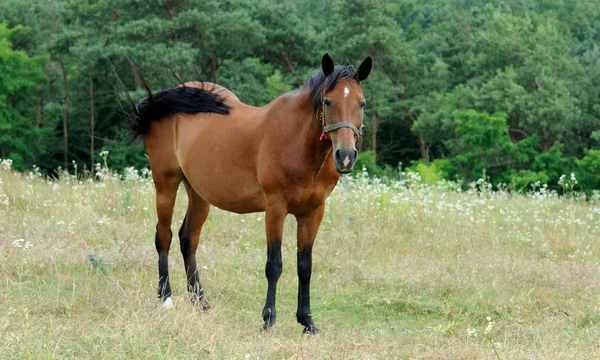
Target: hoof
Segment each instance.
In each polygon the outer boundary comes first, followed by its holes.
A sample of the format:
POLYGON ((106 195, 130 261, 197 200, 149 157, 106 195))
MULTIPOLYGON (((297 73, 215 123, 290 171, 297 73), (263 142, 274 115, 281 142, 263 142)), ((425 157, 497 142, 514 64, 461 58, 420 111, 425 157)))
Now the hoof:
POLYGON ((303 331, 302 334, 307 335, 317 335, 321 333, 321 330, 319 329, 314 325, 308 325, 310 326, 306 326, 303 331))
POLYGON ((205 300, 203 301, 202 301, 194 303, 194 304, 198 309, 203 311, 207 311, 211 309, 211 305, 205 300))
POLYGON ((263 321, 264 321, 263 326, 263 331, 274 331, 274 329, 276 321, 276 317, 275 310, 270 308, 264 308, 262 313, 263 321))
POLYGON ((171 297, 167 297, 163 302, 162 307, 165 309, 172 309, 173 307, 173 305, 171 297))
POLYGON ((206 297, 204 297, 192 296, 191 301, 194 306, 203 311, 209 310, 211 307, 209 303, 206 299, 206 297))
POLYGON ((265 321, 265 322, 262 327, 262 331, 263 333, 267 333, 276 334, 277 332, 277 330, 274 324, 273 325, 269 325, 268 321, 265 321))

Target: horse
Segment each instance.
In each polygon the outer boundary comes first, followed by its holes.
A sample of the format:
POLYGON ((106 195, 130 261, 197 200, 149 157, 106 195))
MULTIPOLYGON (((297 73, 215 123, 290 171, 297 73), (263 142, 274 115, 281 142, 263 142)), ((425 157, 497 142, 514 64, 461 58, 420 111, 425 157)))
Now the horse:
POLYGON ((321 60, 321 68, 296 91, 285 93, 263 107, 254 107, 241 102, 237 96, 223 86, 205 82, 186 82, 176 87, 153 94, 142 77, 148 96, 134 105, 130 120, 134 137, 145 140, 153 181, 155 185, 157 222, 155 244, 158 255, 158 296, 165 308, 172 307, 172 295, 168 271, 168 256, 172 239, 171 222, 178 188, 183 181, 188 198, 187 211, 178 234, 187 276, 187 288, 194 302, 204 310, 210 307, 201 284, 196 261, 196 253, 203 225, 207 219, 211 205, 235 213, 265 212, 267 255, 265 273, 268 285, 266 299, 262 314, 264 331, 271 329, 276 323, 276 288, 283 269, 281 248, 284 220, 289 213, 297 219, 297 274, 299 278, 297 320, 304 327, 303 334, 316 334, 320 332, 314 321, 310 307, 310 286, 313 245, 324 214, 325 202, 342 175, 353 171, 358 153, 356 145, 362 131, 365 100, 360 83, 368 77, 372 67, 372 59, 368 56, 356 70, 352 65, 335 64, 327 53, 321 60))

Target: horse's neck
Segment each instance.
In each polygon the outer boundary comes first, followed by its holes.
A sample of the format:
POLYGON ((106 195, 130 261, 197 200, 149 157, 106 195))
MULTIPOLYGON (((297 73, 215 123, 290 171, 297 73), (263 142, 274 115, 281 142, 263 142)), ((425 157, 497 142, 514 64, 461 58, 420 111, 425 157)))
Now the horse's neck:
POLYGON ((313 169, 317 172, 321 171, 326 164, 327 160, 332 152, 332 145, 329 140, 321 139, 322 125, 318 119, 313 120, 313 110, 308 100, 308 93, 301 91, 296 96, 296 106, 304 110, 296 112, 299 115, 294 117, 293 122, 295 122, 294 127, 298 133, 299 145, 305 155, 304 160, 309 168, 313 169))

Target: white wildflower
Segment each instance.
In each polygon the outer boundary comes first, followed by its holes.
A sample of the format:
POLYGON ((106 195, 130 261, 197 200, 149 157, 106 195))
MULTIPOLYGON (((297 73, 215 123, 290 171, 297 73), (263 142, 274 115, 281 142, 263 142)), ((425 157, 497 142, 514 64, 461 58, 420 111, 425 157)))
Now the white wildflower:
POLYGON ((25 250, 29 249, 29 248, 33 247, 33 244, 29 243, 31 242, 26 241, 23 239, 20 239, 13 241, 12 246, 16 248, 22 248, 25 250))
POLYGON ((492 330, 495 323, 490 316, 487 316, 488 325, 487 325, 485 330, 484 331, 485 334, 489 334, 492 330))
POLYGON ((575 184, 578 184, 578 182, 576 178, 575 173, 571 173, 570 176, 571 181, 575 184))
POLYGON ((22 239, 18 239, 18 240, 13 241, 12 246, 16 248, 22 248, 23 246, 23 242, 26 240, 22 239))
POLYGON ((5 170, 11 170, 13 161, 10 159, 0 159, 0 166, 5 170))

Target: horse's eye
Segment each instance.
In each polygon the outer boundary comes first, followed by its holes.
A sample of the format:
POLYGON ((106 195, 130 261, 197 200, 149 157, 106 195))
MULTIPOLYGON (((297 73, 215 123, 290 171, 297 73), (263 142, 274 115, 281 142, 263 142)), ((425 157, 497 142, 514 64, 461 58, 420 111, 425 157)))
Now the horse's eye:
POLYGON ((361 108, 364 108, 366 104, 366 101, 362 101, 359 103, 359 107, 361 108))
POLYGON ((331 102, 329 99, 324 99, 324 104, 327 106, 331 106, 332 103, 331 102))

